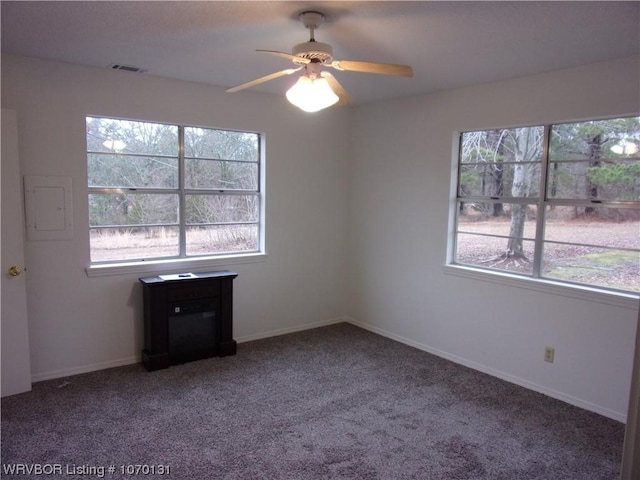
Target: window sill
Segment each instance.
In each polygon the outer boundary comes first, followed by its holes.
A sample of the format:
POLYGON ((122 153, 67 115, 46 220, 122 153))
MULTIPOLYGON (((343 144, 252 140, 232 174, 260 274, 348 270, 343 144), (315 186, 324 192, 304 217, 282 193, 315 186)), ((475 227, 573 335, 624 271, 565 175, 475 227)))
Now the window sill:
POLYGON ((110 264, 94 265, 84 268, 88 277, 95 277, 117 275, 140 274, 176 273, 194 270, 199 270, 210 267, 217 268, 217 267, 260 262, 264 262, 267 257, 267 253, 253 253, 249 254, 210 257, 200 257, 196 258, 127 262, 110 264))
POLYGON ((640 295, 631 293, 613 292, 586 286, 573 285, 547 280, 523 277, 502 272, 491 272, 471 267, 459 265, 446 265, 442 267, 445 274, 494 283, 513 287, 538 291, 546 293, 601 303, 634 310, 638 310, 640 295))

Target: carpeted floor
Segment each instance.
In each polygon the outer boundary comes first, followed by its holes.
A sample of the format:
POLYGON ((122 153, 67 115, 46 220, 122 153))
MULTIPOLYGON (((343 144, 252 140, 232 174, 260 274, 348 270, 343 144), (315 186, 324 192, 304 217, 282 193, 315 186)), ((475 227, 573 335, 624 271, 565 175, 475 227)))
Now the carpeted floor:
POLYGON ((2 478, 42 478, 291 479, 450 479, 559 480, 618 479, 625 425, 442 359, 345 323, 238 345, 237 356, 204 360, 149 373, 137 365, 38 383, 31 392, 2 399, 2 478), (30 468, 59 473, 48 475, 8 473, 11 468, 30 468))

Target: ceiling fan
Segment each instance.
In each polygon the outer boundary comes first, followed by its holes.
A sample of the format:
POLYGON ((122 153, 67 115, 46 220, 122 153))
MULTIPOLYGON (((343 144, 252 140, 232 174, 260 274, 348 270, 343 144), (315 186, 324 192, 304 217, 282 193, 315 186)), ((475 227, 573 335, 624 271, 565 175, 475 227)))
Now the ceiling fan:
POLYGON ((310 41, 293 46, 292 54, 270 50, 256 50, 259 52, 281 57, 294 61, 295 67, 270 74, 226 90, 228 92, 237 92, 271 80, 303 70, 301 77, 295 85, 287 91, 286 96, 289 101, 305 111, 312 112, 320 110, 336 103, 343 105, 350 103, 349 96, 344 88, 332 74, 324 68, 328 67, 341 71, 351 71, 409 77, 413 76, 412 68, 406 65, 340 60, 333 60, 333 50, 330 44, 317 42, 314 37, 314 32, 323 22, 325 17, 322 13, 315 11, 305 11, 299 15, 300 20, 310 32, 310 41))

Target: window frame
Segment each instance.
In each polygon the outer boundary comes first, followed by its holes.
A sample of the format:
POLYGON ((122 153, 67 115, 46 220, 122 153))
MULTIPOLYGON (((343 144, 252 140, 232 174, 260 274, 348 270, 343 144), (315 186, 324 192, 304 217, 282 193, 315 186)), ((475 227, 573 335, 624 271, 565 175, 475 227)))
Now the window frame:
MULTIPOLYGON (((151 225, 139 224, 139 226, 178 228, 178 250, 177 255, 157 256, 129 259, 125 258, 110 260, 91 260, 91 248, 89 236, 87 238, 88 244, 89 263, 85 270, 88 276, 97 276, 133 273, 150 273, 170 270, 190 269, 240 263, 250 263, 266 260, 265 243, 265 225, 264 174, 265 146, 264 133, 260 132, 198 126, 186 124, 94 115, 85 115, 85 122, 90 118, 170 126, 177 128, 177 155, 149 154, 120 154, 125 156, 158 157, 177 159, 178 171, 177 186, 173 188, 153 187, 91 186, 87 169, 87 203, 92 194, 153 194, 176 195, 178 204, 177 222, 155 223, 151 225), (186 155, 185 130, 189 128, 214 131, 233 132, 256 135, 257 149, 255 159, 249 160, 210 158, 202 158, 186 155), (224 161, 252 164, 256 165, 255 189, 229 188, 186 188, 186 165, 188 159, 224 161), (191 195, 203 195, 208 197, 227 196, 247 196, 256 198, 256 219, 252 221, 189 223, 186 213, 186 198, 191 195), (220 226, 241 225, 256 226, 256 249, 231 251, 211 252, 200 254, 188 254, 187 231, 190 225, 220 226)), ((125 225, 94 225, 88 224, 88 234, 93 230, 121 227, 125 225)), ((91 151, 86 143, 85 153, 87 163, 91 154, 109 154, 110 152, 91 151)))
MULTIPOLYGON (((542 271, 544 245, 548 243, 595 247, 591 244, 573 243, 549 240, 545 239, 546 214, 549 207, 556 206, 585 207, 624 209, 640 209, 640 201, 550 198, 548 194, 550 165, 554 163, 568 163, 589 160, 564 160, 552 159, 550 153, 550 145, 553 126, 639 117, 638 113, 628 115, 589 119, 576 121, 535 124, 516 127, 501 127, 460 131, 453 134, 453 173, 451 177, 451 190, 449 220, 451 226, 449 230, 446 259, 443 269, 445 273, 463 277, 479 279, 501 284, 521 287, 575 297, 595 299, 607 303, 637 308, 637 301, 640 297, 639 292, 545 277, 542 271), (480 132, 503 129, 529 128, 540 127, 544 128, 542 151, 540 162, 540 183, 537 196, 527 197, 513 197, 509 195, 489 196, 461 196, 460 191, 462 167, 462 135, 468 132, 480 132), (503 270, 457 261, 458 234, 462 233, 459 228, 460 202, 494 204, 507 203, 533 205, 537 208, 535 224, 534 254, 531 274, 503 270)), ((640 161, 640 153, 630 158, 635 161, 640 161)), ((497 234, 495 238, 504 238, 497 234)), ((638 251, 633 249, 625 249, 631 251, 638 251)), ((615 247, 604 246, 611 249, 615 247)))

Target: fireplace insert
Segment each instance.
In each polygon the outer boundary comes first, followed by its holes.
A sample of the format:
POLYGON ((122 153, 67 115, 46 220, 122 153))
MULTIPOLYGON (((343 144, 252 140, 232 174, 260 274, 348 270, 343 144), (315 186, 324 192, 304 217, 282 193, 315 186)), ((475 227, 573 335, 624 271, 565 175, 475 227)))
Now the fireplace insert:
POLYGON ((219 325, 216 316, 217 301, 211 299, 202 299, 204 300, 188 301, 169 304, 168 319, 168 354, 173 363, 182 363, 203 358, 207 358, 218 354, 219 325))

